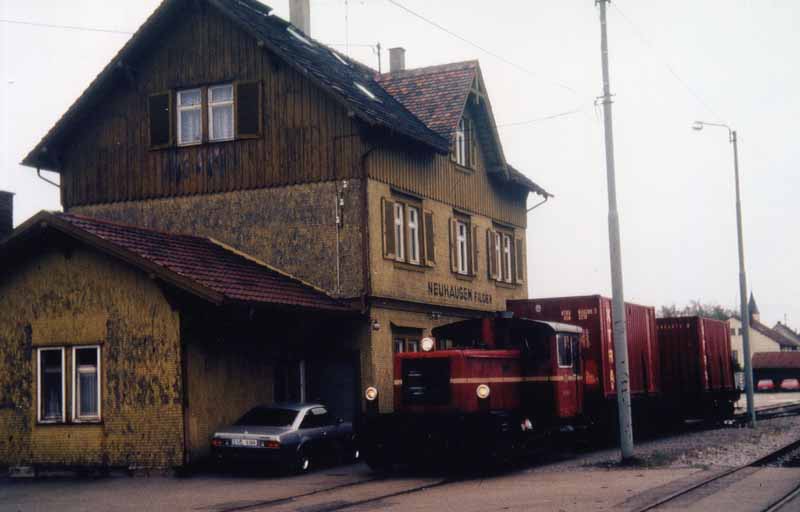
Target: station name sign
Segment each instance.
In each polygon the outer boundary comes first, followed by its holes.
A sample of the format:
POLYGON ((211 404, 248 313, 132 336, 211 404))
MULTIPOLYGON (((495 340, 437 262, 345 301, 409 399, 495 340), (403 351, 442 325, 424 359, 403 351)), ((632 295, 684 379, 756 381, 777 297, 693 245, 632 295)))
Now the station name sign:
POLYGON ((432 282, 428 281, 428 295, 434 297, 438 297, 461 301, 467 303, 473 303, 485 305, 492 305, 492 295, 487 293, 478 292, 468 287, 459 285, 452 285, 443 283, 432 282))

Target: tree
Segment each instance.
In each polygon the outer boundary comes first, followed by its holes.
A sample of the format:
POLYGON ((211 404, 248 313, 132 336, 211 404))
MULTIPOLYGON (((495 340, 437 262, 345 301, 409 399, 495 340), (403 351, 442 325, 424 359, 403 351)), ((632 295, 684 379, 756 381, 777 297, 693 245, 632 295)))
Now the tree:
POLYGON ((720 320, 727 320, 732 317, 737 316, 738 313, 734 310, 715 303, 711 303, 705 304, 698 300, 692 300, 689 305, 679 308, 674 304, 667 306, 661 306, 658 312, 658 317, 695 316, 700 316, 720 320))

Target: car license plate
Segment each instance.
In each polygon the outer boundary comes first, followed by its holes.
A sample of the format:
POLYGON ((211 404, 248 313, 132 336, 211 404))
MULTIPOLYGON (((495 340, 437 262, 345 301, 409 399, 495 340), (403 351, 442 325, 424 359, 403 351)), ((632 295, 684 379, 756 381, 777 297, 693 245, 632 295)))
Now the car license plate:
POLYGON ((254 447, 258 446, 258 441, 254 439, 233 439, 233 445, 236 446, 254 447))

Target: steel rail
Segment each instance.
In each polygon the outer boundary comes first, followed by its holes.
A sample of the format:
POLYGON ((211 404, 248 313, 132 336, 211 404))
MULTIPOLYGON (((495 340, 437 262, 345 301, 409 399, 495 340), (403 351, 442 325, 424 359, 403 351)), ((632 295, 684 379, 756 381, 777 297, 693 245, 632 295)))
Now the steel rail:
POLYGON ((800 500, 800 483, 796 488, 788 493, 780 499, 763 510, 763 512, 777 512, 784 508, 788 504, 796 499, 800 500))
MULTIPOLYGON (((704 479, 696 483, 662 497, 654 502, 633 510, 632 512, 647 512, 658 508, 682 496, 686 495, 711 483, 746 469, 755 466, 760 466, 789 452, 800 447, 800 438, 766 455, 752 461, 746 464, 728 469, 704 479)), ((793 492, 800 492, 800 487, 793 492)), ((766 509, 771 511, 772 509, 766 509)))

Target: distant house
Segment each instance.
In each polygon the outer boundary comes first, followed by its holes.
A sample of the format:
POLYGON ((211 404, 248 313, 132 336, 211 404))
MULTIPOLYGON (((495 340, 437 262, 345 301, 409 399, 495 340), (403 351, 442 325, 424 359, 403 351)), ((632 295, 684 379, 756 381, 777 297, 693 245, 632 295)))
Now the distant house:
MULTIPOLYGON (((750 322, 750 344, 751 354, 760 353, 800 351, 800 339, 796 333, 779 322, 774 329, 760 322, 760 312, 752 293, 749 300, 750 322)), ((733 317, 728 320, 731 331, 731 339, 733 355, 741 367, 744 367, 742 326, 739 317, 733 317)))

